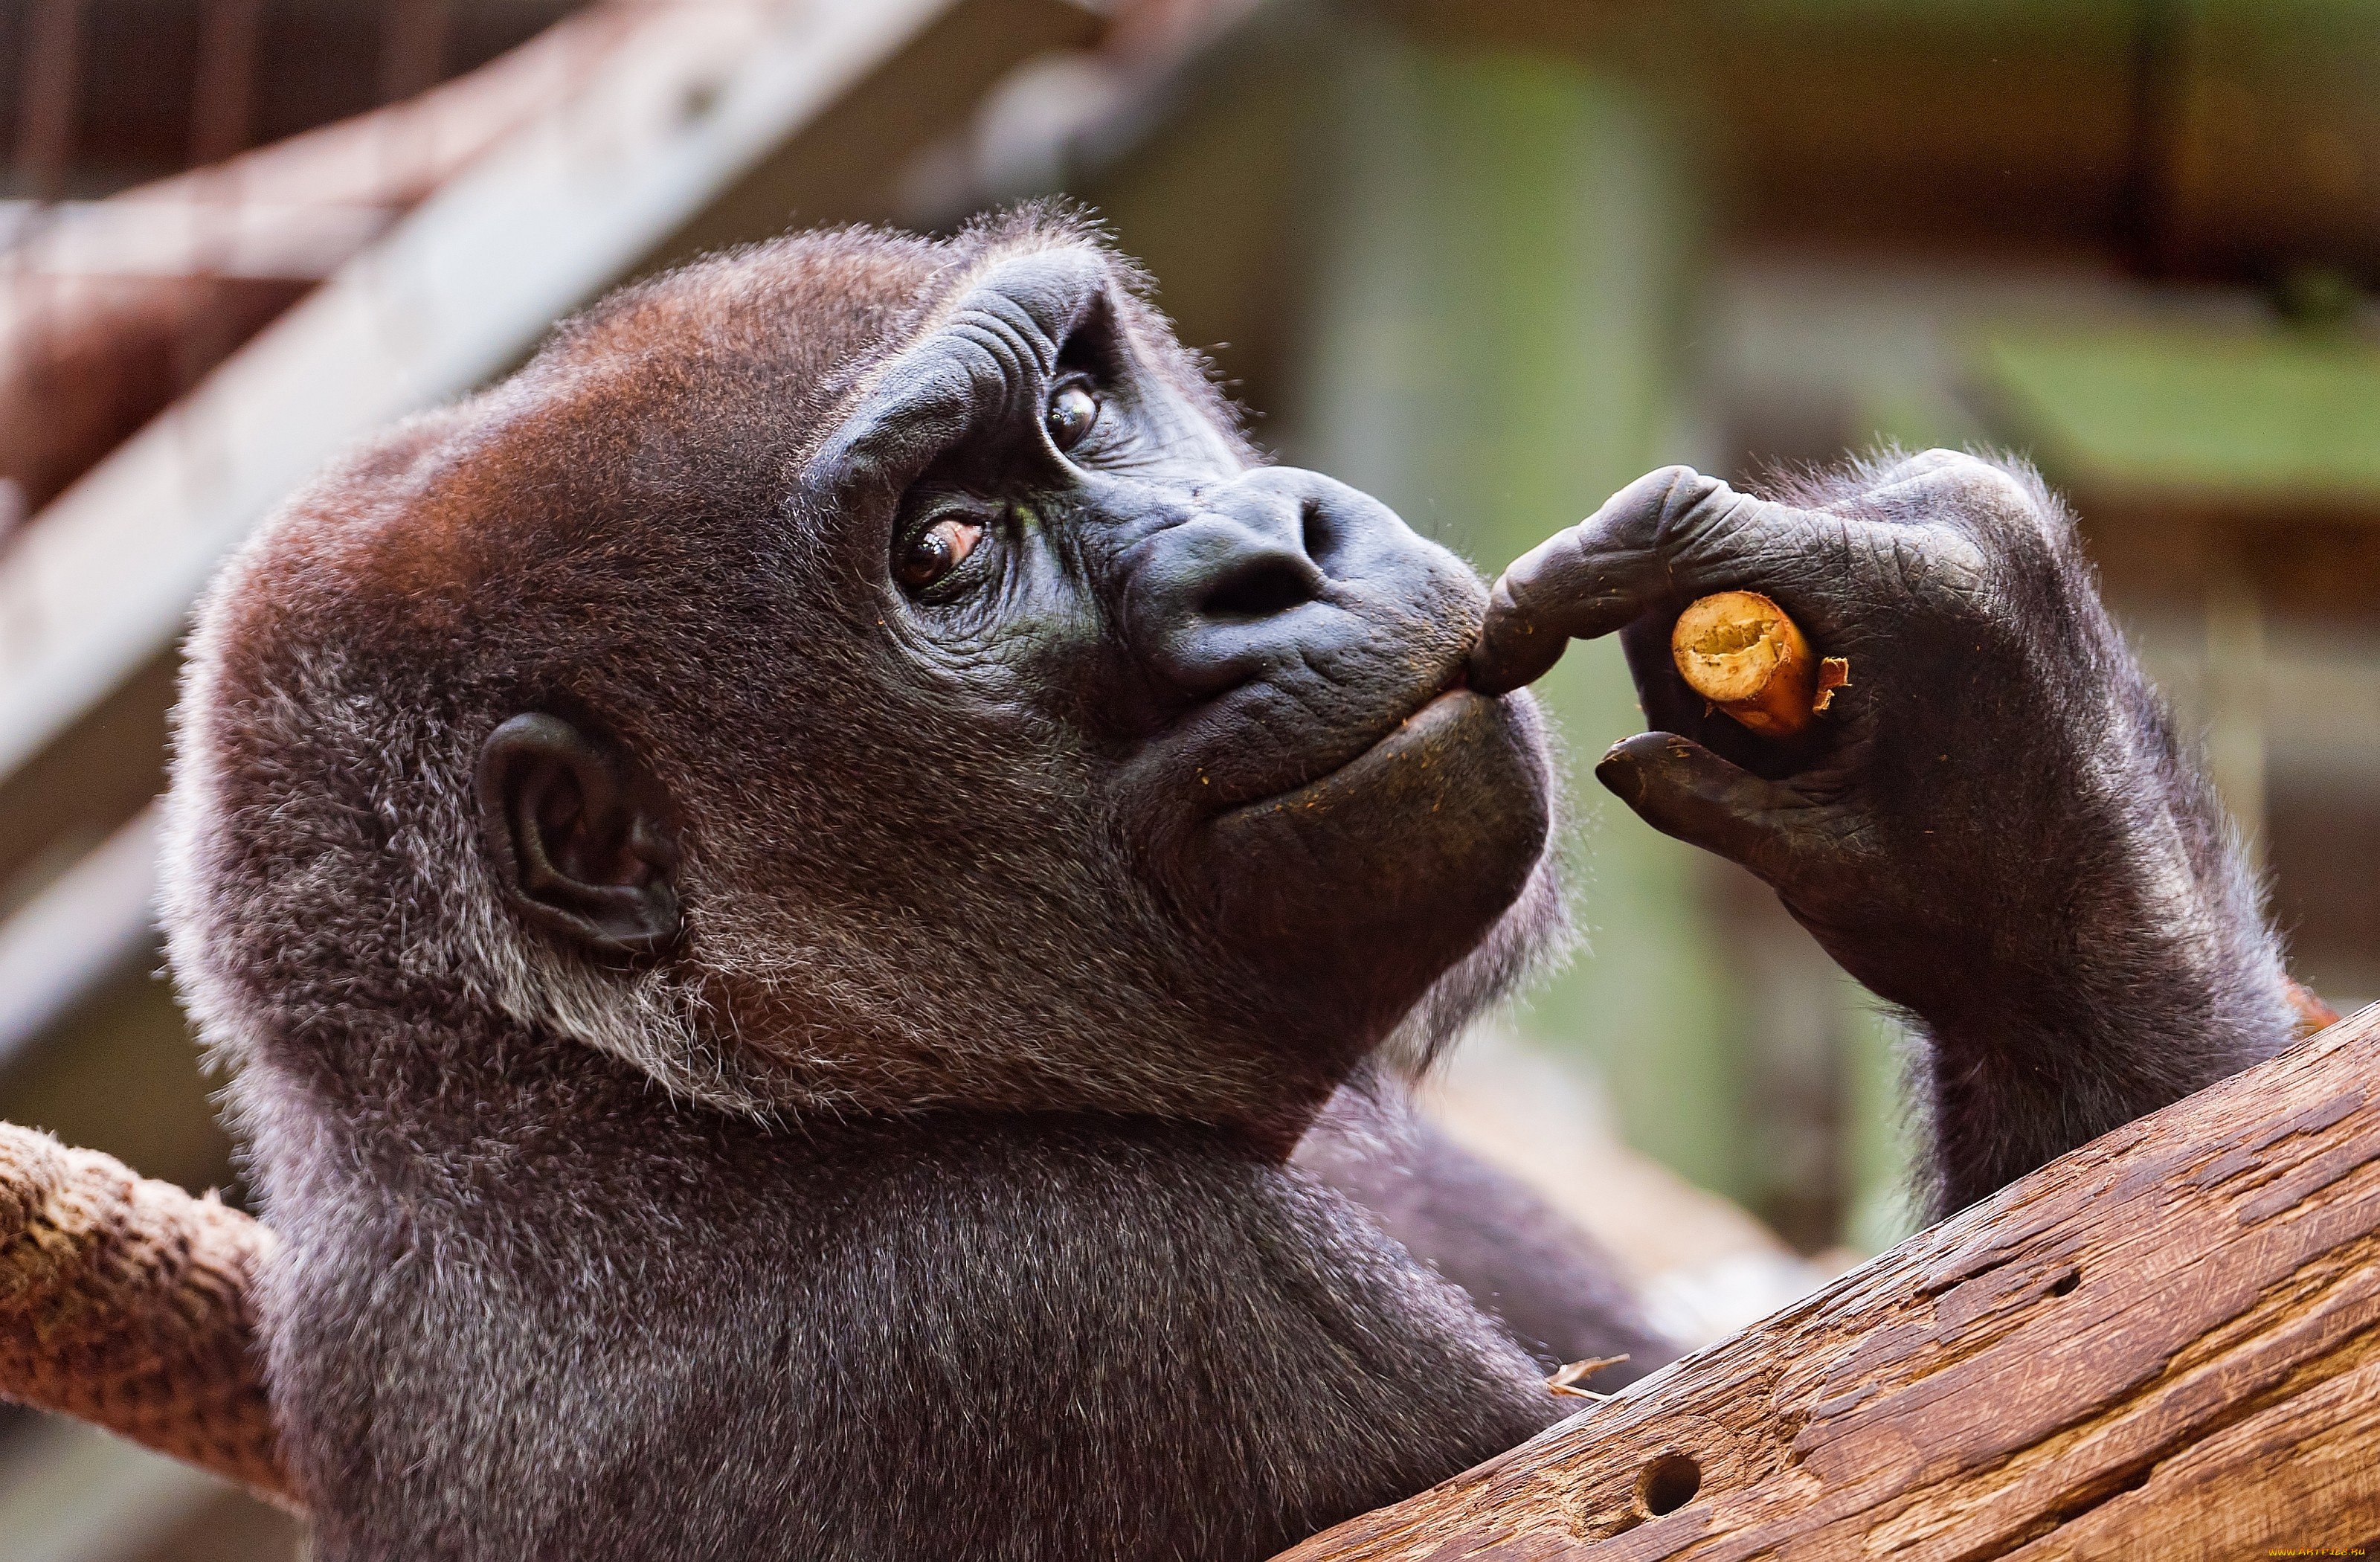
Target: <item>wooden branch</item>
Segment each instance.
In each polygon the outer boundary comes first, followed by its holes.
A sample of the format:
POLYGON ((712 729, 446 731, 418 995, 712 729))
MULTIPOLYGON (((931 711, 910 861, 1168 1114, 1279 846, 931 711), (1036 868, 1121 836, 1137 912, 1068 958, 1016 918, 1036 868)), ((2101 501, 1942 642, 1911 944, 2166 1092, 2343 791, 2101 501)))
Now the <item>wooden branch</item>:
POLYGON ((255 1346, 254 1281, 273 1243, 267 1227, 212 1199, 197 1199, 171 1184, 141 1178, 107 1154, 64 1147, 47 1134, 0 1123, 0 1397, 75 1417, 225 1476, 287 1507, 289 1499, 255 1346))
POLYGON ((2375 1550, 2380 1511, 2380 1005, 2268 1062, 2092 1142, 1790 1308, 1426 1494, 1342 1525, 1284 1555, 1284 1562, 1446 1562, 1470 1557, 1763 1557, 1949 1562, 2083 1556, 2248 1558, 2295 1549, 2375 1550))

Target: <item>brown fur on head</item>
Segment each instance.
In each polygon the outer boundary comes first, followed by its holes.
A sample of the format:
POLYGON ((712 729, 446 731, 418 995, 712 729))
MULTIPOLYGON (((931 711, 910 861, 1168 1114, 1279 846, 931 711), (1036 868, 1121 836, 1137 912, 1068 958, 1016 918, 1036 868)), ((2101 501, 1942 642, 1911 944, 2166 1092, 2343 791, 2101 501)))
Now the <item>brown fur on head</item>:
MULTIPOLYGON (((805 235, 723 256, 625 291, 569 325, 514 380, 400 428, 300 494, 253 541, 212 591, 192 642, 173 808, 173 958, 212 1038, 244 1059, 263 1051, 346 1095, 407 1091, 389 1056, 346 1022, 357 1013, 487 1012, 615 1054, 678 1093, 736 1111, 870 1111, 944 1104, 1109 1109, 1230 1121, 1312 1109, 1351 1060, 1312 1046, 1308 1084, 1284 1086, 1280 986, 1180 911, 1116 806, 1115 755, 1134 736, 1071 707, 1085 696, 990 641, 921 673, 903 659, 910 623, 868 571, 885 544, 843 513, 870 505, 868 459, 832 495, 818 491, 820 449, 909 345, 951 329, 983 277, 1037 257, 1097 282, 1142 390, 1225 476, 1253 458, 1199 368, 1139 299, 1136 276, 1075 220, 1028 211, 939 243, 856 229, 805 235), (514 916, 470 795, 475 757, 492 729, 519 712, 553 712, 620 745, 667 803, 683 932, 649 958, 596 959, 514 916), (970 726, 942 719, 953 689, 990 713, 970 726)), ((1411 621, 1451 665, 1477 612, 1469 603, 1411 621)), ((1484 956, 1500 976, 1527 938, 1506 934, 1484 956)))

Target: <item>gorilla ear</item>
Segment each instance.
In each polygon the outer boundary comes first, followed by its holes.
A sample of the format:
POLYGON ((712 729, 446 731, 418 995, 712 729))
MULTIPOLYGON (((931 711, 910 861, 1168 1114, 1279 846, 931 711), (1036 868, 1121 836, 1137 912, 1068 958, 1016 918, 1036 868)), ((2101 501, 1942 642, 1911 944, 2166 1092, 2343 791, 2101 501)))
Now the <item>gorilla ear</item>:
POLYGON ((608 956, 645 955, 665 948, 681 932, 682 919, 673 877, 679 859, 658 789, 625 748, 552 714, 535 713, 511 717, 486 738, 479 758, 475 783, 482 832, 513 906, 534 923, 608 956))

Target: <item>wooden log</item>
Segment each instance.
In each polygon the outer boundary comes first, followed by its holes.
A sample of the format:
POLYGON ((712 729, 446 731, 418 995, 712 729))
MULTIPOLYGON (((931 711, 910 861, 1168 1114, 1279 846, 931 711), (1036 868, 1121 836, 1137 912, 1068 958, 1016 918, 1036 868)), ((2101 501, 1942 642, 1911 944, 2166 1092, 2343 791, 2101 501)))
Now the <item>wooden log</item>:
POLYGON ((1419 1496, 1349 1521, 1284 1554, 1285 1562, 1450 1562, 1456 1558, 1860 1558, 1862 1562, 2036 1562, 2070 1557, 2238 1558, 2380 1551, 2380 1005, 2264 1064, 2088 1144, 1777 1314, 1419 1496))

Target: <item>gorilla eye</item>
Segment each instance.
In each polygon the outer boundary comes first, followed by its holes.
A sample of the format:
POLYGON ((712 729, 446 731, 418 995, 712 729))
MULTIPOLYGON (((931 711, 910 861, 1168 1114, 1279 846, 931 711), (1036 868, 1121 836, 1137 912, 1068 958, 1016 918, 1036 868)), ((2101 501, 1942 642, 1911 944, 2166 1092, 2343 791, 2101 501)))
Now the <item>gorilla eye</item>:
POLYGON ((955 517, 945 517, 917 533, 904 550, 894 571, 902 586, 912 592, 923 591, 940 582, 969 556, 982 538, 982 525, 955 517))
POLYGON ((1082 383, 1070 381, 1061 384, 1052 391, 1045 413, 1045 423, 1051 441, 1062 453, 1077 445, 1098 420, 1099 402, 1082 383))

